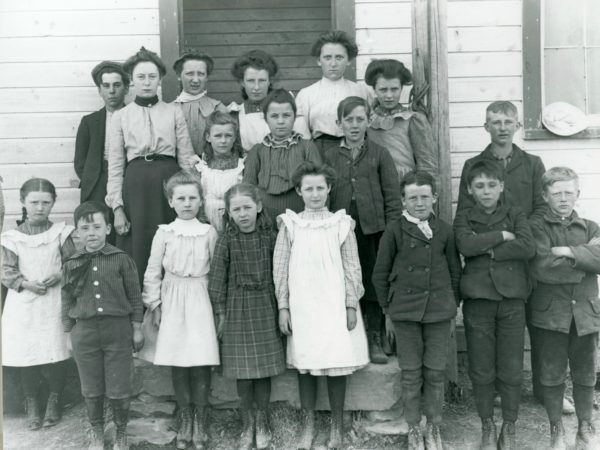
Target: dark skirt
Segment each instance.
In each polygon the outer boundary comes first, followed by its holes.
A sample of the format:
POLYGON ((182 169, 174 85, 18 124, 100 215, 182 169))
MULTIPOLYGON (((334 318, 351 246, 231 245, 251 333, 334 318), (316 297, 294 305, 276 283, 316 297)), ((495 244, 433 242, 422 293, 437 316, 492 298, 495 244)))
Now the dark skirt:
POLYGON ((170 207, 163 191, 163 182, 180 170, 175 158, 166 158, 152 161, 146 161, 142 159, 132 160, 127 166, 124 177, 123 192, 124 211, 131 224, 129 234, 122 236, 117 236, 117 246, 129 254, 133 259, 137 267, 140 283, 142 284, 154 236, 160 224, 167 224, 173 221, 176 217, 174 210, 170 207))
POLYGON ((284 193, 276 195, 274 195, 267 193, 264 194, 263 205, 271 220, 274 228, 272 229, 276 230, 276 220, 277 216, 284 213, 288 209, 298 213, 304 210, 304 203, 302 199, 294 189, 292 189, 284 193))

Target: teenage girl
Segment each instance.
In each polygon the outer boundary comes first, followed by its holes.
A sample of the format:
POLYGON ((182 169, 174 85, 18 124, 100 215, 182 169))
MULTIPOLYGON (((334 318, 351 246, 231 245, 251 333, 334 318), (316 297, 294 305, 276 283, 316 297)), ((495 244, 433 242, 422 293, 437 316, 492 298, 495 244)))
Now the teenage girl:
POLYGON ((274 279, 279 310, 279 323, 281 331, 287 336, 287 365, 298 369, 300 400, 305 413, 304 425, 298 448, 310 449, 314 435, 314 415, 316 396, 317 377, 326 375, 332 420, 328 448, 343 448, 342 420, 346 389, 346 376, 369 363, 366 337, 358 303, 364 292, 354 228, 354 220, 342 210, 332 213, 325 207, 335 174, 331 168, 305 161, 294 173, 293 180, 297 192, 306 206, 299 215, 290 210, 278 217, 280 227, 274 254, 274 279))
POLYGON ((242 147, 236 142, 237 130, 237 122, 232 116, 225 112, 215 111, 207 119, 202 154, 204 159, 197 164, 196 169, 200 172, 204 199, 204 211, 210 223, 219 233, 223 231, 223 215, 225 211, 224 195, 229 188, 241 181, 244 167, 242 147))
POLYGON ((373 142, 384 147, 390 152, 400 179, 408 172, 416 170, 426 171, 434 177, 439 176, 438 159, 434 149, 432 128, 427 118, 423 113, 406 108, 399 102, 403 86, 412 84, 412 76, 409 70, 399 61, 391 59, 373 60, 368 66, 365 73, 365 82, 374 89, 376 97, 373 107, 370 125, 368 131, 368 139, 373 142))
POLYGON ((221 349, 223 374, 227 377, 236 379, 242 417, 243 429, 239 443, 239 449, 251 449, 254 436, 259 449, 269 447, 271 439, 267 413, 271 390, 271 377, 282 373, 285 369, 283 348, 277 326, 277 309, 272 276, 272 258, 275 241, 275 233, 271 226, 271 221, 264 211, 259 189, 254 185, 242 183, 234 186, 227 191, 225 199, 229 219, 224 232, 218 240, 211 268, 209 292, 219 318, 219 332, 222 343, 221 349))
MULTIPOLYGON (((208 224, 200 222, 197 218, 202 206, 202 191, 198 175, 192 172, 181 171, 170 177, 165 186, 165 191, 170 205, 178 216, 171 224, 160 225, 153 240, 150 257, 144 277, 143 300, 151 313, 154 330, 158 329, 155 348, 150 345, 140 356, 158 365, 171 366, 174 391, 181 421, 177 436, 177 448, 184 450, 192 440, 197 450, 204 447, 207 441, 206 410, 211 377, 211 366, 219 365, 218 343, 212 309, 207 290, 209 269, 217 236, 216 230, 208 224)), ((145 331, 153 331, 147 325, 145 331)))
POLYGON ((26 399, 28 427, 32 430, 55 425, 61 418, 61 397, 65 383, 65 362, 70 356, 67 346, 66 334, 62 331, 61 312, 61 296, 62 262, 76 251, 70 236, 74 228, 64 223, 52 223, 48 218, 56 199, 55 186, 47 179, 33 178, 24 183, 20 190, 20 199, 23 206, 23 218, 16 229, 4 232, 1 237, 3 262, 2 269, 2 284, 9 289, 2 317, 2 365, 20 368, 22 385, 26 399), (39 389, 43 368, 48 375, 49 395, 44 418, 40 417, 39 389))

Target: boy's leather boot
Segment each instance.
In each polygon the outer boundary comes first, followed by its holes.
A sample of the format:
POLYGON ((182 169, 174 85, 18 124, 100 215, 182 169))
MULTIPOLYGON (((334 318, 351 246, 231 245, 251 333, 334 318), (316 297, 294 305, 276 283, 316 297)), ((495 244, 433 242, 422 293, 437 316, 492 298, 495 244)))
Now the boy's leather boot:
POLYGON ((426 431, 424 436, 425 448, 428 450, 443 450, 440 428, 439 425, 428 422, 426 426, 426 431))
POLYGON ((497 445, 497 450, 516 450, 516 430, 514 421, 504 421, 502 425, 500 434, 497 445))
POLYGON ((481 450, 496 450, 497 442, 497 435, 496 426, 494 422, 493 418, 482 419, 482 431, 481 450))
POLYGON ((26 406, 28 426, 29 430, 37 430, 42 426, 42 422, 39 411, 39 403, 36 397, 26 397, 26 406))
POLYGON ((57 424, 61 417, 61 411, 60 398, 59 394, 55 392, 51 392, 48 398, 44 420, 43 425, 45 427, 51 427, 57 424))
POLYGON ((555 422, 551 422, 550 427, 551 436, 550 443, 550 448, 553 450, 566 450, 567 448, 565 441, 565 433, 562 421, 555 422))
POLYGON ((374 330, 368 332, 368 344, 369 356, 372 363, 377 364, 386 364, 388 361, 388 357, 384 352, 382 348, 381 335, 379 330, 374 330))
POLYGON ((297 450, 310 450, 314 438, 315 430, 315 414, 314 410, 303 410, 304 414, 302 430, 297 446, 297 450))
POLYGON ((242 427, 242 431, 239 439, 238 450, 252 450, 255 431, 255 418, 253 408, 241 408, 242 427))
POLYGON ((113 450, 128 450, 129 448, 127 440, 127 427, 129 411, 129 399, 111 399, 111 404, 113 411, 113 419, 116 429, 116 435, 113 450))
POLYGON ((327 446, 328 449, 341 449, 343 446, 343 411, 332 411, 331 416, 330 437, 327 446))
POLYGON ((576 437, 576 450, 590 450, 598 447, 594 440, 595 430, 591 422, 587 421, 579 421, 578 429, 576 437))
POLYGON ((100 397, 85 398, 85 401, 87 412, 91 427, 89 434, 90 441, 89 442, 88 450, 103 450, 104 446, 104 396, 98 396, 100 397))
POLYGON ((255 431, 256 447, 258 449, 265 449, 270 447, 272 438, 272 433, 270 429, 269 424, 267 410, 258 408, 256 411, 256 433, 255 431))
POLYGON ((408 426, 408 450, 424 450, 424 442, 420 424, 414 424, 408 426))
POLYGON ((206 405, 202 407, 196 407, 194 411, 193 423, 192 438, 192 442, 196 450, 200 450, 204 449, 208 440, 207 414, 207 410, 206 405))
POLYGON ((188 405, 181 408, 180 413, 180 424, 177 435, 176 441, 176 445, 177 449, 186 449, 192 440, 193 427, 192 424, 192 407, 188 405))

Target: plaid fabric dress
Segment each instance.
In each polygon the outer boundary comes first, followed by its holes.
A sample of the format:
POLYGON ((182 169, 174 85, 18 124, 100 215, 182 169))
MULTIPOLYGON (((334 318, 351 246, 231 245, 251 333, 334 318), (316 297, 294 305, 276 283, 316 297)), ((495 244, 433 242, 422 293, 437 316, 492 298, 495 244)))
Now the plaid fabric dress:
POLYGON ((242 233, 228 228, 220 237, 216 245, 211 267, 209 282, 209 294, 216 312, 225 314, 225 323, 222 337, 221 362, 224 376, 237 379, 252 379, 270 377, 282 373, 285 369, 283 345, 278 330, 277 319, 278 311, 272 278, 272 258, 276 235, 270 231, 256 231, 249 233, 242 233))

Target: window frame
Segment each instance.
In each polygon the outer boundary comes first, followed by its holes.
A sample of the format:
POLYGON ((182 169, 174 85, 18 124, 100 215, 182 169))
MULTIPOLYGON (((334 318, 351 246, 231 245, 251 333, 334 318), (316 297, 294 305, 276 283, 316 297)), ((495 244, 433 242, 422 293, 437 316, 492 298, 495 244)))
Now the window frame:
POLYGON ((600 127, 594 126, 572 136, 562 137, 554 134, 544 128, 541 122, 542 108, 542 27, 542 0, 523 0, 523 23, 522 27, 523 41, 523 107, 524 111, 523 138, 527 140, 562 139, 587 139, 600 138, 600 127))

